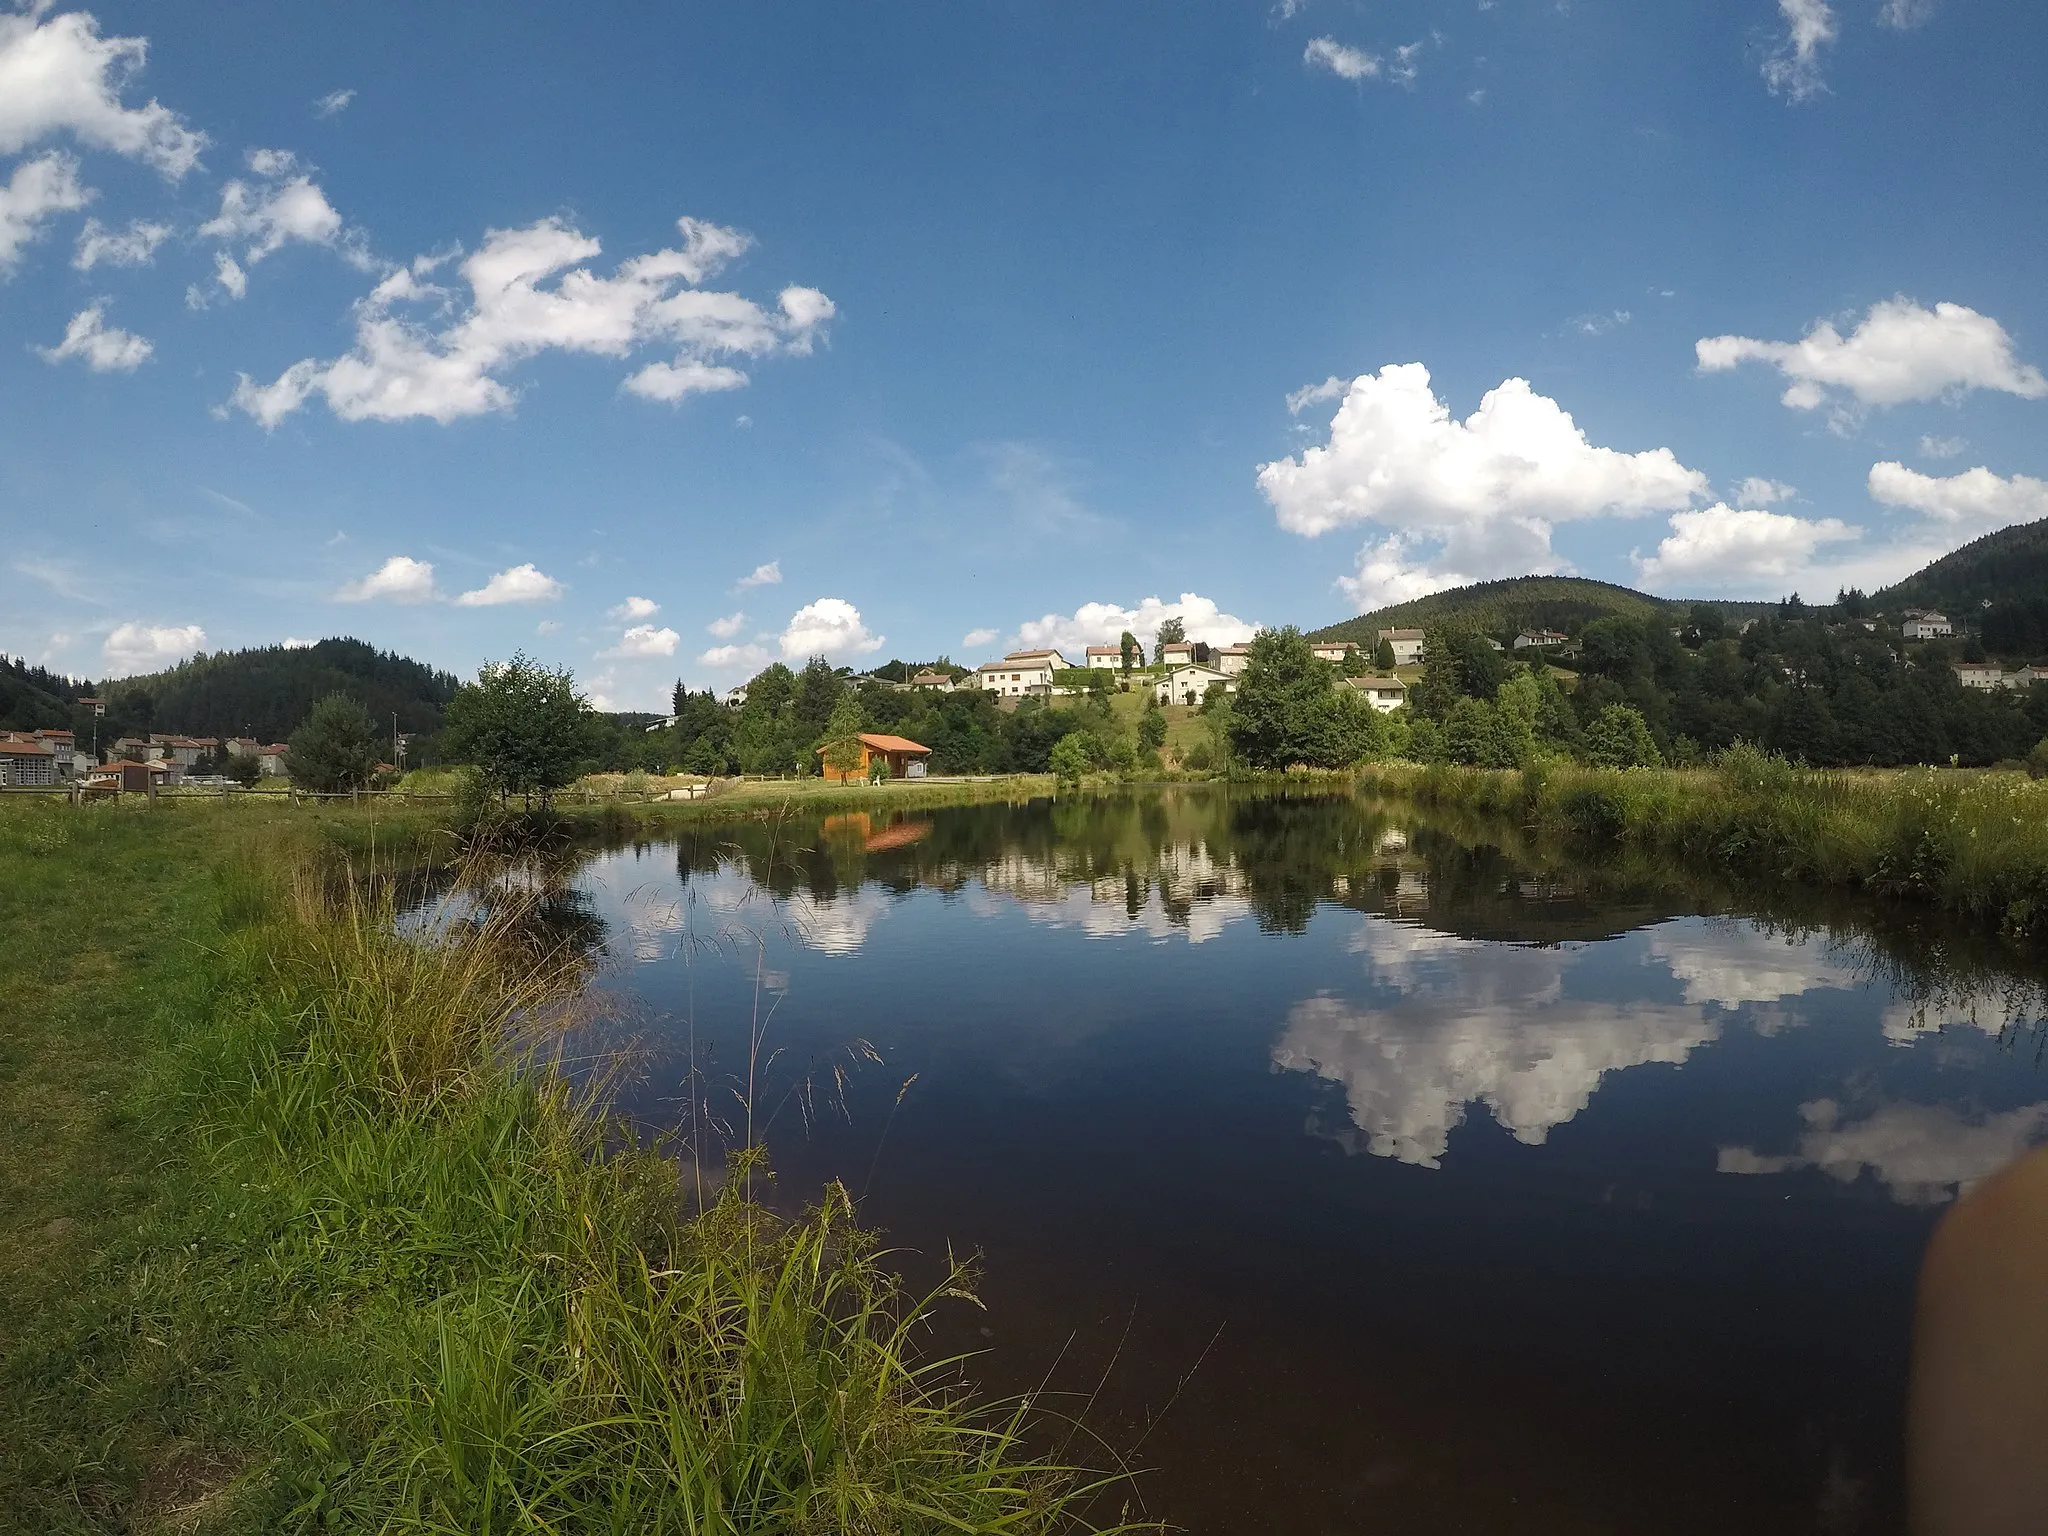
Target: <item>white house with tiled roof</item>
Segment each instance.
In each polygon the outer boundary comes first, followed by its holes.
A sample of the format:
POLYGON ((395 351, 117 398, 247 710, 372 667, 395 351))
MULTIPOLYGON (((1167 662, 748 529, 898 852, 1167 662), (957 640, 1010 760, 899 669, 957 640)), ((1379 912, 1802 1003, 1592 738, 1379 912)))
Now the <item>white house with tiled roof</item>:
POLYGON ((1421 662, 1424 648, 1425 633, 1422 628, 1384 628, 1378 631, 1375 646, 1381 641, 1391 646, 1396 666, 1414 665, 1421 662))
POLYGON ((1058 649, 1015 651, 996 661, 985 663, 976 669, 974 686, 1002 697, 1022 697, 1033 694, 1050 694, 1054 672, 1074 670, 1058 649))
POLYGON ((1248 665, 1250 646, 1247 642, 1227 646, 1212 648, 1211 663, 1227 677, 1234 679, 1245 671, 1248 665))
POLYGON ((35 787, 55 785, 58 781, 55 750, 50 744, 27 734, 0 732, 0 787, 35 787))
POLYGON ((1236 681, 1213 666, 1191 663, 1172 667, 1154 682, 1154 697, 1161 704, 1199 705, 1208 688, 1214 684, 1223 684, 1227 693, 1236 692, 1236 681))

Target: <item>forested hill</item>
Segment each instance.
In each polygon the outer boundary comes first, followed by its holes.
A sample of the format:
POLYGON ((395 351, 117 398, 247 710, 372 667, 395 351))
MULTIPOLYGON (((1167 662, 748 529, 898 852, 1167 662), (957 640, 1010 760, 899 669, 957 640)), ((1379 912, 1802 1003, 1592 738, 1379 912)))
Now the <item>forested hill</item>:
POLYGON ((0 656, 0 729, 17 730, 62 729, 71 727, 75 700, 84 689, 80 680, 64 677, 16 658, 0 656))
POLYGON ((329 693, 344 693, 362 703, 383 727, 395 713, 400 731, 429 734, 440 729, 442 711, 459 684, 454 675, 352 638, 331 638, 307 647, 276 646, 199 656, 161 673, 132 677, 106 685, 110 717, 119 717, 125 729, 143 728, 222 737, 250 735, 267 742, 284 740, 306 717, 315 701, 329 693))
POLYGON ((2037 522, 2002 529, 1965 545, 1873 597, 1873 605, 1885 611, 1911 605, 1940 609, 1956 620, 1982 621, 1985 644, 1995 650, 2025 652, 2048 649, 2048 518, 2037 522), (2027 632, 2006 637, 2002 631, 2016 627, 2027 632))
POLYGON ((1463 586, 1373 611, 1312 632, 1311 641, 1371 644, 1380 628, 1419 627, 1447 623, 1498 635, 1528 628, 1575 632, 1591 620, 1613 616, 1634 617, 1648 622, 1683 611, 1683 607, 1620 585, 1577 577, 1531 576, 1463 586))

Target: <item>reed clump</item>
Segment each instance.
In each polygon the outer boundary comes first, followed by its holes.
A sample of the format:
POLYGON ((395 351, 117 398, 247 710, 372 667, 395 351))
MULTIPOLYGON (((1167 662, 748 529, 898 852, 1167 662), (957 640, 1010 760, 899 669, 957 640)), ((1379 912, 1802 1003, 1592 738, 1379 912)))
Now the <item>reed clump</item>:
POLYGON ((769 1175, 757 1150, 743 1150, 713 1197, 700 1205, 675 1160, 619 1137, 556 1065, 582 974, 577 953, 538 953, 518 900, 497 895, 408 934, 350 883, 298 881, 237 893, 212 1024, 187 1040, 172 1075, 179 1118, 197 1124, 221 1215, 215 1264, 256 1327, 304 1333, 290 1379, 268 1381, 284 1439, 242 1483, 238 1503, 251 1529, 503 1532, 831 1533, 1054 1532, 1139 1529, 1083 1513, 1117 1508, 1121 1483, 1043 1454, 1055 1427, 1035 1403, 978 1400, 957 1358, 932 1358, 924 1346, 935 1307, 971 1304, 971 1275, 959 1267, 931 1294, 909 1295, 837 1186, 800 1217, 782 1217, 749 1197, 769 1175))
POLYGON ((1364 771, 1361 787, 1414 800, 1511 816, 1536 832, 1598 843, 1622 843, 1679 857, 1730 876, 1852 889, 1930 907, 2021 939, 2048 932, 2048 785, 2016 773, 1949 770, 1816 770, 1740 745, 1700 769, 1601 769, 1548 761, 1517 772, 1382 763, 1364 771))

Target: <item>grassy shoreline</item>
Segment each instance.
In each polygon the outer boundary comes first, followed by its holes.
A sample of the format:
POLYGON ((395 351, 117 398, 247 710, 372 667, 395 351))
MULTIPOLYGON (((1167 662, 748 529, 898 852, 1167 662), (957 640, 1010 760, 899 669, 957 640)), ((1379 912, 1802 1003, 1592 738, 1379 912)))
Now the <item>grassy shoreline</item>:
MULTIPOLYGON (((0 1067, 0 1531, 491 1531, 886 1532, 1094 1530, 1079 1505, 1114 1506, 1095 1479, 1025 1448, 1037 1411, 976 1400, 957 1363, 924 1358, 919 1343, 934 1298, 907 1296, 839 1190, 797 1219, 774 1217, 736 1179, 700 1208, 673 1159, 609 1141, 599 1117, 546 1067, 547 1021, 575 995, 576 955, 537 953, 513 913, 429 943, 407 940, 332 876, 339 842, 367 841, 362 812, 8 804, 0 813, 0 961, 40 984, 0 1067)), ((439 836, 430 822, 385 818, 376 835, 393 850, 439 836)))
POLYGON ((1740 748, 1709 768, 1685 770, 1607 770, 1556 764, 1519 772, 1393 763, 1370 766, 1356 777, 1361 790, 1424 804, 1507 816, 1535 832, 1595 846, 1621 846, 1655 852, 1740 880, 1860 891, 1887 901, 1926 908, 2020 941, 2048 933, 2048 782, 2032 782, 2018 774, 1948 770, 1810 770, 1740 748))

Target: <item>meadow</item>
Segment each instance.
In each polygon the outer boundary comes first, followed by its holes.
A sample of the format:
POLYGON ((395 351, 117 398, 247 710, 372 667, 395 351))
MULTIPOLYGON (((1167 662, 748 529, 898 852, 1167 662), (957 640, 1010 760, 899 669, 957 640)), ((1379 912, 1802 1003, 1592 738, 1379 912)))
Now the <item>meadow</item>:
POLYGON ((964 1362, 923 1347, 935 1308, 975 1306, 965 1265, 927 1294, 905 1294, 883 1245, 836 1186, 804 1207, 771 1198, 773 1172, 749 1149, 726 1171, 620 1134, 557 1069, 550 1050, 574 1012, 587 957, 550 941, 504 885, 429 931, 401 933, 362 861, 373 841, 400 863, 451 839, 420 814, 378 826, 360 808, 57 803, 0 802, 0 965, 24 983, 0 1072, 0 1528, 28 1531, 927 1532, 1123 1530, 1128 1489, 1108 1452, 1042 1400, 983 1401, 964 1362))

